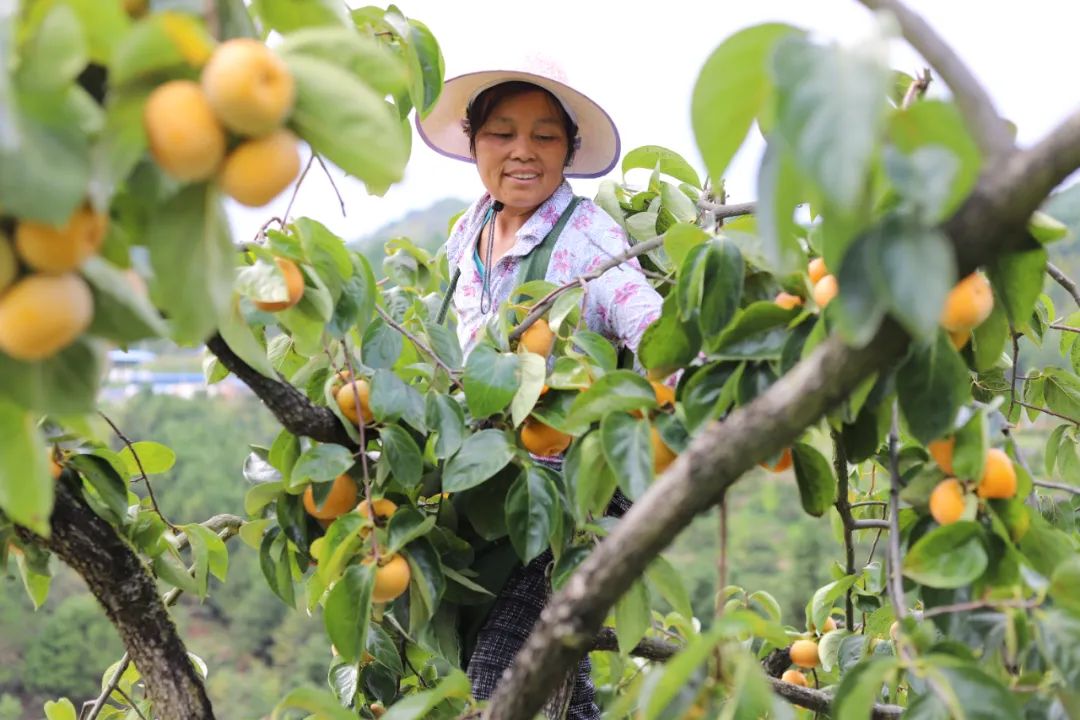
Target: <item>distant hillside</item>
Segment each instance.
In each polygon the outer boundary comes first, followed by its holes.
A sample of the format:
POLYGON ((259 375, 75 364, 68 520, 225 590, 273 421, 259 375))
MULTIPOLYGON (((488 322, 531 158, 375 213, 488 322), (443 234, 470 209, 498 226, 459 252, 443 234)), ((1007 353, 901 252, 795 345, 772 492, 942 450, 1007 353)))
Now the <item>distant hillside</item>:
POLYGON ((377 274, 381 274, 384 244, 395 237, 407 237, 418 246, 433 252, 445 242, 448 232, 448 223, 450 218, 467 207, 469 202, 454 198, 444 198, 425 208, 411 211, 402 218, 380 228, 369 235, 352 241, 349 245, 366 256, 377 274))

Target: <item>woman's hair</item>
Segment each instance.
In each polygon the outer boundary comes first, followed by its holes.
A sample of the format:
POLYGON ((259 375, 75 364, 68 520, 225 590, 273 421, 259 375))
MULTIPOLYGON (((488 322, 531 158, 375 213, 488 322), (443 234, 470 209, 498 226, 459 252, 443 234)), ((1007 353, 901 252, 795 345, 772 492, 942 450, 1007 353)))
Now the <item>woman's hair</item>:
POLYGON ((508 81, 494 86, 483 91, 474 99, 467 109, 463 128, 469 139, 470 151, 475 158, 475 144, 478 131, 485 124, 496 107, 505 100, 531 92, 539 91, 546 95, 558 111, 562 121, 568 144, 564 167, 570 166, 579 144, 578 127, 560 101, 548 90, 538 85, 523 81, 508 81))

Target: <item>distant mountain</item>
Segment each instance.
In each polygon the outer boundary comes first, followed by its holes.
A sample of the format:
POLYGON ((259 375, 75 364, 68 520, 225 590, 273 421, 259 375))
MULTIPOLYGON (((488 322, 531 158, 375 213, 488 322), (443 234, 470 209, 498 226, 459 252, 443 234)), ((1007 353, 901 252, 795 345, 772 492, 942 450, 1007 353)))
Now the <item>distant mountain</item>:
POLYGON ((350 242, 349 246, 365 255, 371 263, 377 275, 381 275, 382 262, 385 242, 397 237, 407 237, 418 246, 433 252, 444 243, 448 235, 448 226, 450 218, 466 208, 469 202, 454 198, 444 198, 423 209, 412 210, 402 218, 387 224, 368 235, 350 242))

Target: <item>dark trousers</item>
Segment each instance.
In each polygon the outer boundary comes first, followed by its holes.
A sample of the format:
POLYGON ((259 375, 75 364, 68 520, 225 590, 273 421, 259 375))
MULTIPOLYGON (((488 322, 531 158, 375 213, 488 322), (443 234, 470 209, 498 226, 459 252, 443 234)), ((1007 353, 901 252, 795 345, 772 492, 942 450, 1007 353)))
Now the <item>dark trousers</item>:
MULTIPOLYGON (((482 700, 489 699, 531 632, 550 596, 551 589, 546 570, 553 557, 549 549, 526 565, 515 570, 500 593, 477 636, 476 644, 468 663, 467 674, 471 682, 474 696, 482 700)), ((599 720, 601 713, 594 700, 595 689, 591 679, 591 664, 586 654, 577 667, 566 720, 599 720)), ((617 490, 605 514, 621 517, 630 506, 630 501, 617 490)))

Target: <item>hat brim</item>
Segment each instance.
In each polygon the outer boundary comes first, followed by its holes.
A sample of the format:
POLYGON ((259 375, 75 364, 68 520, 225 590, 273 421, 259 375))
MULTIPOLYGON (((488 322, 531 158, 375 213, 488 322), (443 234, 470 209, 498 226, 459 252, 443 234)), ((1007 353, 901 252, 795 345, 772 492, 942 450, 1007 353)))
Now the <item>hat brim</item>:
POLYGON ((465 74, 446 81, 437 103, 426 118, 421 119, 417 112, 416 125, 421 139, 436 152, 454 159, 474 163, 469 147, 469 141, 462 125, 469 103, 482 91, 500 83, 519 80, 535 84, 551 92, 566 108, 578 126, 580 145, 571 164, 564 171, 565 177, 594 178, 606 175, 618 162, 621 148, 619 134, 610 116, 595 102, 583 94, 564 84, 539 75, 518 71, 495 70, 465 74))

